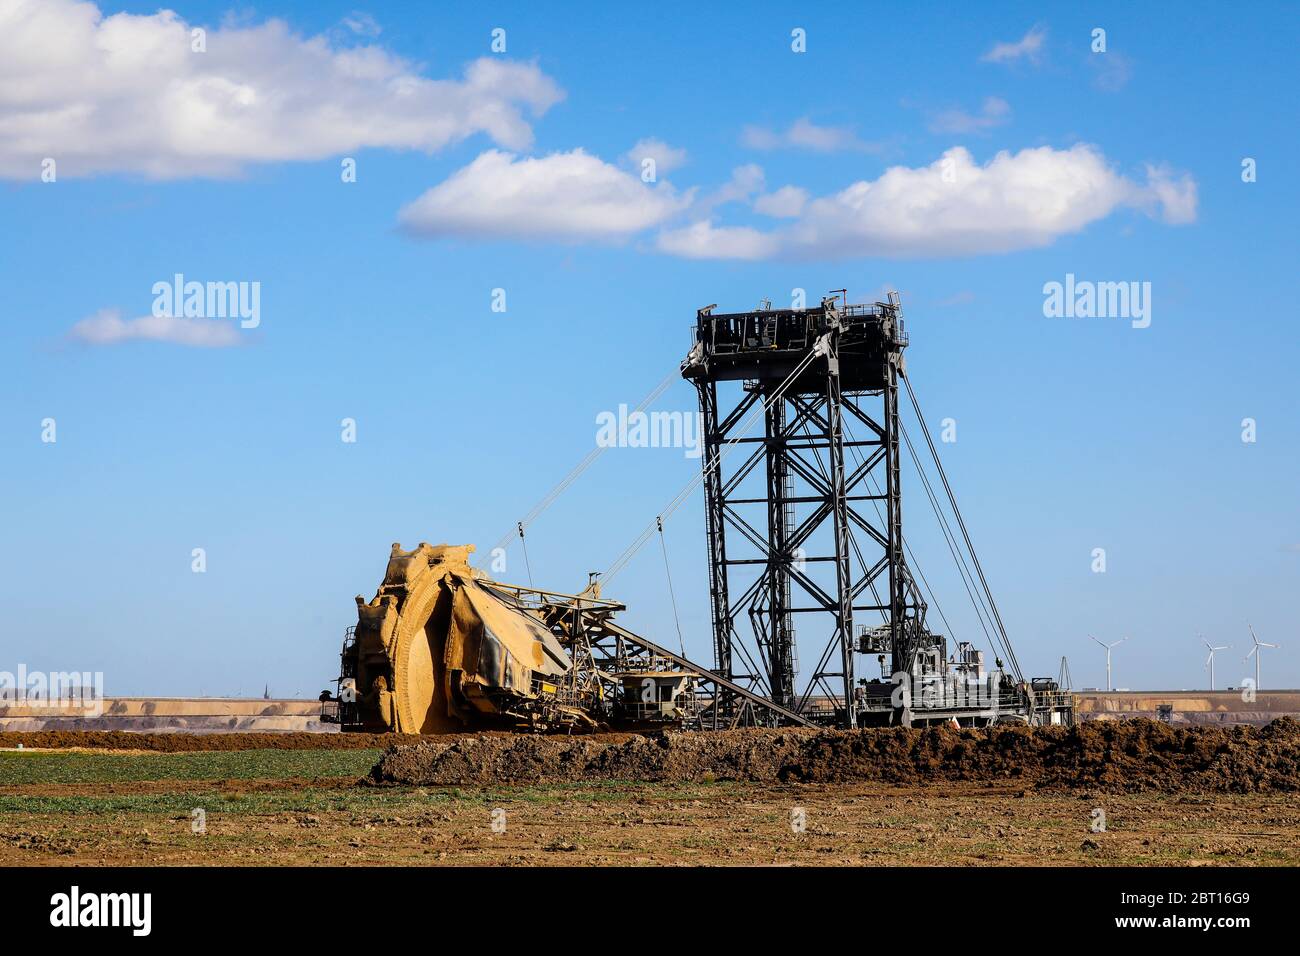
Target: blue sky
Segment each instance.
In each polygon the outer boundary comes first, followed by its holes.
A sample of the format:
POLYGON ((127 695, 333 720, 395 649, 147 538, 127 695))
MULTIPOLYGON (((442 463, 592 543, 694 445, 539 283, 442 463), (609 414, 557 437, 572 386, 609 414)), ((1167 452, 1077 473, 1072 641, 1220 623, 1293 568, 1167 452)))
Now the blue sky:
MULTIPOLYGON (((848 286, 851 300, 901 289, 912 339, 908 366, 936 436, 941 418, 955 418, 959 440, 939 447, 1023 667, 1053 676, 1067 654, 1078 686, 1104 682, 1104 654, 1085 637, 1132 638, 1115 654, 1118 687, 1206 687, 1198 633, 1235 648, 1217 659, 1219 684, 1246 676, 1247 623, 1280 647, 1263 660, 1265 685, 1300 687, 1298 595, 1296 243, 1295 5, 1070 5, 751 5, 744 16, 695 4, 541 10, 537 5, 277 4, 231 15, 223 4, 183 3, 167 18, 150 5, 94 5, 0 3, 0 259, 6 340, 0 384, 5 514, 0 584, 8 613, 0 669, 103 670, 108 694, 315 694, 335 676, 340 634, 379 583, 391 542, 476 542, 482 555, 593 446, 598 413, 637 403, 686 353, 695 308, 716 301, 727 311, 848 286), (226 331, 209 347, 179 344, 177 327, 131 323, 150 314, 154 282, 187 279, 261 283, 260 325, 226 331), (1150 327, 1119 318, 1045 318, 1043 285, 1066 278, 1152 283, 1150 327), (958 174, 951 194, 936 184, 945 155, 958 174), (657 182, 641 182, 639 158, 658 158, 657 182), (341 419, 356 419, 357 442, 340 441, 341 419), (191 573, 191 550, 206 549, 207 572, 191 573), (356 159, 357 182, 341 182, 342 158, 356 159), (179 49, 203 26, 208 50, 179 49), (1257 442, 1242 442, 1242 419, 1256 419, 1257 442), (43 419, 57 421, 57 442, 41 442, 43 419), (1242 159, 1256 160, 1257 182, 1242 182, 1242 159), (1106 573, 1092 572, 1093 548, 1106 549, 1106 573), (41 182, 45 157, 57 160, 57 181, 41 182), (490 50, 494 28, 506 30, 506 53, 490 50), (793 29, 806 30, 806 53, 791 50, 793 29), (1106 29, 1106 52, 1091 52, 1096 27, 1106 29)), ((537 583, 567 591, 610 563, 699 467, 678 448, 609 450, 529 531, 529 557, 537 583)), ((709 660, 702 510, 698 492, 666 529, 688 653, 709 660)), ((958 637, 979 631, 915 481, 905 470, 905 529, 958 637)), ((661 559, 651 546, 616 581, 632 629, 675 643, 661 559)), ((694 390, 675 381, 656 408, 693 410, 694 390)), ((526 577, 512 549, 509 581, 526 577)))

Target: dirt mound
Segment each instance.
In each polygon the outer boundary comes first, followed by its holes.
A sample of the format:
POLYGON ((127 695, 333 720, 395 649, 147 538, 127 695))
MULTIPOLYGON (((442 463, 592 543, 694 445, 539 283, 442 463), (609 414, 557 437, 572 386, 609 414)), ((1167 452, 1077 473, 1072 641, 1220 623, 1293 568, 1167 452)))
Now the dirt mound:
POLYGON ((706 733, 670 733, 621 739, 488 736, 425 738, 416 744, 391 746, 372 771, 371 781, 381 784, 447 785, 557 783, 590 780, 808 782, 875 781, 917 783, 955 781, 1017 782, 1043 788, 1090 788, 1117 791, 1206 791, 1239 792, 1300 790, 1300 722, 1283 717, 1263 728, 1172 727, 1156 721, 1090 722, 1074 728, 997 728, 986 730, 914 729, 832 730, 742 730, 706 733))

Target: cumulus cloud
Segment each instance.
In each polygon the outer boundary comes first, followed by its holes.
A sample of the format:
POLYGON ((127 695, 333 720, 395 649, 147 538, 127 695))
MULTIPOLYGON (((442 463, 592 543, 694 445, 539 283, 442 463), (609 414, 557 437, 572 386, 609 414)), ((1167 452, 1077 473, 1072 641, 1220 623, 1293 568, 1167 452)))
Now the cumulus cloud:
POLYGON ((1039 61, 1047 34, 1046 27, 1036 26, 1030 29, 1019 41, 997 43, 980 58, 984 62, 1005 63, 1026 59, 1035 64, 1039 61))
POLYGON ((729 180, 715 189, 678 191, 666 182, 653 185, 580 149, 533 159, 491 149, 402 209, 398 219, 407 232, 423 236, 618 241, 657 228, 656 247, 667 254, 698 259, 807 259, 948 257, 995 254, 1046 246, 1124 208, 1135 208, 1175 226, 1196 220, 1197 187, 1193 177, 1161 165, 1147 165, 1144 180, 1119 173, 1097 148, 1083 143, 1068 149, 1042 147, 1000 152, 981 165, 966 148, 953 147, 928 166, 892 166, 875 179, 855 182, 838 192, 816 198, 794 184, 767 192, 762 167, 751 164, 734 168, 729 180), (736 212, 783 220, 763 226, 722 221, 736 212))
POLYGON ((1197 184, 1189 173, 1178 174, 1165 165, 1155 165, 1147 164, 1146 169, 1148 180, 1145 205, 1148 210, 1156 213, 1167 223, 1177 225, 1195 222, 1198 202, 1197 184))
POLYGON ((382 29, 376 20, 370 14, 359 11, 354 11, 342 19, 342 25, 357 36, 376 37, 380 35, 382 29))
POLYGON ((795 218, 801 214, 809 199, 809 193, 801 188, 787 185, 773 192, 758 196, 754 202, 754 210, 760 214, 776 218, 795 218))
MULTIPOLYGON (((0 177, 38 178, 43 158, 55 158, 60 177, 125 171, 158 178, 235 175, 252 163, 320 159, 370 147, 435 150, 481 132, 506 149, 523 149, 533 142, 528 114, 539 117, 565 94, 534 65, 484 58, 471 62, 460 79, 429 79, 414 65, 374 45, 337 46, 326 36, 303 38, 278 19, 251 26, 232 24, 206 32, 206 52, 192 51, 191 25, 168 9, 152 15, 117 14, 105 17, 94 3, 71 0, 0 0, 0 177)), ((363 36, 373 23, 357 18, 356 28, 363 36)))
POLYGON ((656 175, 664 175, 684 165, 687 159, 687 151, 683 148, 675 148, 656 138, 642 138, 625 155, 625 159, 639 170, 645 159, 654 159, 656 175))
POLYGON ((1043 147, 1001 153, 980 166, 966 149, 955 146, 929 167, 891 167, 875 180, 856 182, 838 193, 808 201, 795 222, 767 232, 748 227, 717 226, 710 218, 660 233, 657 246, 664 252, 688 257, 714 259, 891 257, 943 257, 998 253, 1045 246, 1064 235, 1075 233, 1122 207, 1136 207, 1175 225, 1195 220, 1197 186, 1190 176, 1177 177, 1161 167, 1148 167, 1145 184, 1116 173, 1097 148, 1081 144, 1065 150, 1043 147))
POLYGON ((156 341, 192 347, 220 348, 241 345, 239 329, 234 322, 216 319, 198 319, 151 315, 123 321, 117 309, 106 309, 76 323, 68 333, 69 339, 87 345, 98 346, 115 345, 135 341, 156 341))
POLYGON ((731 259, 754 260, 771 258, 781 251, 781 241, 777 236, 749 227, 716 227, 710 221, 702 220, 681 228, 664 231, 658 238, 658 247, 661 251, 681 257, 695 259, 731 259))
POLYGON ((806 118, 800 118, 784 131, 777 131, 761 126, 746 126, 742 132, 742 143, 751 148, 762 150, 772 150, 784 148, 804 149, 819 152, 862 151, 878 151, 878 145, 861 141, 852 130, 846 127, 826 126, 818 125, 806 118))
POLYGON ((733 169, 730 179, 720 187, 701 196, 691 209, 696 216, 706 214, 716 207, 731 203, 746 202, 762 191, 765 185, 765 175, 763 169, 756 164, 746 164, 733 169))
POLYGON ((998 97, 991 96, 986 98, 979 113, 974 115, 958 110, 947 110, 934 115, 929 124, 929 128, 933 133, 963 135, 986 132, 1009 121, 1012 110, 1006 101, 998 97))
POLYGON ((439 185, 433 187, 401 210, 398 221, 409 233, 428 236, 616 241, 660 224, 686 206, 690 196, 679 196, 667 183, 651 186, 625 171, 578 149, 537 158, 523 158, 497 150, 487 151, 439 185))

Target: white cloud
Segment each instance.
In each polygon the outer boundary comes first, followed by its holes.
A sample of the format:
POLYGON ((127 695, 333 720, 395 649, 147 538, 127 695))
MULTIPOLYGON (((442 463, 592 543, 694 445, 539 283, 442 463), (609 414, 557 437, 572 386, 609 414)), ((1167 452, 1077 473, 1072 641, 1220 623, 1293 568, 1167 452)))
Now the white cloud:
POLYGON ((398 221, 411 233, 429 236, 579 240, 618 240, 664 222, 689 202, 689 196, 678 196, 666 182, 653 187, 626 172, 578 149, 537 158, 524 158, 491 149, 402 209, 398 221))
POLYGON ((342 19, 343 26, 356 35, 367 37, 377 37, 383 30, 373 16, 368 13, 359 11, 354 11, 342 19))
POLYGON ((694 213, 698 215, 709 211, 719 206, 737 202, 747 202, 765 187, 765 175, 761 167, 756 164, 747 164, 733 169, 730 180, 716 190, 703 196, 693 208, 694 213))
POLYGON ((662 251, 692 258, 759 258, 942 257, 1000 253, 1045 246, 1125 207, 1136 207, 1176 225, 1195 220, 1196 186, 1190 175, 1176 178, 1164 168, 1148 167, 1145 185, 1116 173, 1097 148, 1080 144, 1064 151, 1042 146, 1013 153, 1002 151, 981 167, 965 148, 953 147, 929 167, 891 167, 874 181, 859 181, 835 194, 809 201, 795 223, 766 232, 748 227, 716 226, 710 219, 661 233, 657 244, 662 251))
POLYGON ((984 132, 995 127, 1003 125, 1010 120, 1011 108, 1006 101, 998 97, 990 96, 985 99, 979 115, 972 115, 960 110, 949 110, 936 114, 929 123, 929 128, 933 133, 964 135, 984 132))
POLYGON ((1189 173, 1176 174, 1168 166, 1147 164, 1146 169, 1148 180, 1146 207, 1149 211, 1155 209, 1166 223, 1178 225, 1194 222, 1196 218, 1198 195, 1196 182, 1189 173))
POLYGON ((710 221, 702 220, 685 227, 660 233, 657 244, 660 250, 680 257, 696 259, 739 259, 754 260, 770 258, 780 252, 780 241, 774 236, 749 227, 715 227, 710 221))
POLYGON ((199 319, 152 315, 123 321, 117 309, 106 309, 76 323, 68 333, 70 339, 88 345, 100 346, 120 344, 133 341, 156 341, 186 346, 215 348, 241 345, 240 333, 236 323, 217 319, 199 319))
POLYGON ((809 193, 801 188, 787 185, 771 193, 758 196, 754 202, 755 212, 775 218, 796 218, 801 214, 809 199, 809 193))
POLYGON ((1038 63, 1047 33, 1046 27, 1036 26, 1030 29, 1019 41, 997 43, 980 58, 985 62, 1005 63, 1023 59, 1038 63))
POLYGON ((678 191, 665 181, 655 186, 580 149, 531 159, 491 149, 401 210, 401 226, 415 235, 615 242, 657 228, 656 248, 671 255, 703 259, 807 259, 953 257, 1003 253, 1046 246, 1124 208, 1134 208, 1174 225, 1196 219, 1197 187, 1191 175, 1148 165, 1144 181, 1118 173, 1097 148, 1082 143, 1068 149, 1045 147, 1000 152, 981 166, 967 149, 954 146, 929 166, 888 168, 877 179, 858 181, 833 194, 817 197, 792 184, 766 193, 763 168, 752 164, 736 167, 728 181, 710 192, 678 191), (785 221, 763 226, 725 222, 722 217, 739 205, 740 211, 785 221))
POLYGON ((683 148, 674 148, 656 138, 642 138, 625 155, 625 159, 639 170, 644 159, 653 159, 655 163, 656 175, 664 175, 685 165, 688 152, 683 148))
POLYGON ((742 132, 742 143, 751 148, 762 150, 773 150, 781 148, 805 149, 820 152, 859 151, 873 152, 879 149, 878 145, 861 141, 848 127, 820 126, 805 118, 800 118, 784 131, 780 132, 758 126, 746 126, 742 132))
POLYGON ((319 159, 374 146, 432 151, 482 132, 504 147, 521 150, 532 143, 532 130, 524 112, 539 116, 564 97, 561 89, 534 65, 483 58, 471 63, 460 80, 434 80, 420 75, 418 67, 376 46, 336 46, 325 36, 303 38, 278 19, 254 26, 229 25, 206 32, 206 52, 191 51, 191 25, 168 9, 149 16, 122 13, 105 17, 94 3, 69 0, 0 0, 0 177, 38 178, 44 157, 56 159, 60 177, 110 172, 138 173, 157 178, 235 175, 251 163, 319 159))

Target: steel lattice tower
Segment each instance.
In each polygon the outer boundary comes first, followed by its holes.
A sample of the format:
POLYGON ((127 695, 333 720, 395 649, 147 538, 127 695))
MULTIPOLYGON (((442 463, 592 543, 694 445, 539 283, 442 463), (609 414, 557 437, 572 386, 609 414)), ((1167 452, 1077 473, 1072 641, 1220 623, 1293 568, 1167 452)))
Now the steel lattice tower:
POLYGON ((899 474, 898 378, 907 341, 896 295, 889 302, 851 306, 829 297, 817 307, 714 315, 712 306, 698 311, 694 344, 681 373, 697 386, 703 421, 703 460, 715 671, 807 716, 824 716, 844 726, 857 726, 854 652, 887 654, 893 672, 908 669, 916 644, 925 639, 924 605, 904 562, 899 474), (799 683, 797 632, 817 654, 806 680, 799 683), (809 704, 819 697, 836 702, 832 713, 812 714, 809 704), (855 616, 874 625, 855 634, 855 616), (747 433, 762 418, 762 436, 747 433))

